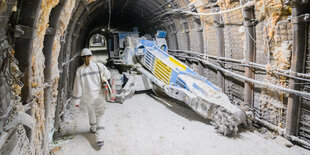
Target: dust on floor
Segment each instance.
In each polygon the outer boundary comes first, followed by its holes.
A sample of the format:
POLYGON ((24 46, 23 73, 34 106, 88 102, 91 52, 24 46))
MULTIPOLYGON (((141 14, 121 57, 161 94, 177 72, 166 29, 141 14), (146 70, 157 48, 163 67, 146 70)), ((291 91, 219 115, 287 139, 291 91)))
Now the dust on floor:
POLYGON ((236 154, 240 155, 259 154, 269 155, 280 154, 282 155, 291 154, 295 155, 300 154, 310 154, 310 151, 304 149, 300 147, 296 146, 289 148, 282 145, 271 139, 267 139, 261 134, 257 132, 243 131, 236 137, 230 138, 217 133, 209 121, 203 118, 188 108, 183 105, 178 104, 174 102, 161 99, 149 94, 139 94, 122 104, 108 104, 106 118, 106 136, 104 148, 100 150, 97 149, 94 135, 89 133, 89 129, 88 120, 85 107, 81 107, 79 116, 76 121, 76 134, 72 139, 68 140, 57 148, 54 153, 56 155, 96 155, 102 154, 111 155, 166 155, 204 155, 236 154))

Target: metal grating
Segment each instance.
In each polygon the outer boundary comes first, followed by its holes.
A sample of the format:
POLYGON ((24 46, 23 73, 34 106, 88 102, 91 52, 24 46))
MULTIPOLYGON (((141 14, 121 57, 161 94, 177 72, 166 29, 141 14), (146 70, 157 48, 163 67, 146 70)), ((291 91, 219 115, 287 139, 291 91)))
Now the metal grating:
MULTIPOLYGON (((310 104, 310 99, 302 97, 301 102, 300 119, 299 123, 298 136, 302 139, 310 143, 310 104)), ((308 30, 307 34, 308 38, 308 46, 306 58, 305 69, 305 73, 309 73, 310 74, 310 35, 310 24, 308 24, 308 30)), ((306 83, 307 84, 303 84, 303 90, 309 92, 310 92, 310 84, 306 83)))
POLYGON ((302 107, 301 111, 299 126, 299 136, 303 139, 309 142, 310 138, 310 111, 303 108, 302 107))
MULTIPOLYGON (((224 29, 225 51, 225 57, 236 59, 244 59, 244 53, 243 55, 244 47, 244 41, 245 33, 241 31, 240 31, 243 26, 239 24, 243 22, 242 12, 240 10, 236 10, 222 15, 223 22, 227 23, 231 23, 231 25, 225 25, 224 29)), ((231 78, 226 77, 225 82, 225 93, 228 94, 229 98, 233 104, 238 105, 244 102, 244 82, 237 79, 231 78)), ((244 73, 244 67, 231 65, 232 64, 227 64, 226 63, 225 68, 235 73, 243 75, 244 73)), ((240 5, 238 3, 233 3, 232 5, 236 6, 240 5)))
POLYGON ((172 69, 161 61, 162 60, 156 59, 155 62, 155 66, 153 74, 162 81, 166 84, 169 85, 171 75, 172 71, 172 69))
POLYGON ((143 59, 142 60, 143 66, 144 64, 147 68, 148 69, 153 72, 154 68, 155 58, 155 56, 148 51, 146 51, 146 53, 143 59))

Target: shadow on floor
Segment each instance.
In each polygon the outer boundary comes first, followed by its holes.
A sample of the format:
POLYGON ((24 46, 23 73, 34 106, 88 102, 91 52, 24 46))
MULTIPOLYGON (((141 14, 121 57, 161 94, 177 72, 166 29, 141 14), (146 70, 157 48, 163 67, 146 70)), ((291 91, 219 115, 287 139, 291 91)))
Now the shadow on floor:
MULTIPOLYGON (((155 100, 164 105, 170 110, 175 113, 191 121, 198 121, 204 123, 204 124, 214 126, 211 124, 211 120, 208 119, 201 116, 194 111, 187 105, 183 102, 167 97, 159 97, 155 94, 152 92, 147 92, 146 94, 153 98, 155 100)), ((241 137, 240 133, 248 131, 248 128, 250 127, 243 127, 239 126, 239 129, 237 135, 226 135, 226 137, 233 139, 237 139, 241 138, 241 137)), ((250 130, 250 132, 253 132, 253 130, 250 130)), ((218 134, 222 135, 223 134, 218 133, 218 134)))
POLYGON ((81 134, 83 136, 87 139, 89 143, 92 147, 94 149, 98 151, 101 149, 99 148, 98 147, 96 141, 96 135, 91 133, 85 133, 81 134))
POLYGON ((147 92, 146 94, 153 98, 153 99, 167 107, 168 109, 177 114, 187 119, 187 120, 194 121, 198 121, 208 125, 211 125, 210 120, 205 118, 204 118, 195 112, 189 107, 184 103, 174 99, 170 98, 160 97, 156 96, 153 92, 147 92))

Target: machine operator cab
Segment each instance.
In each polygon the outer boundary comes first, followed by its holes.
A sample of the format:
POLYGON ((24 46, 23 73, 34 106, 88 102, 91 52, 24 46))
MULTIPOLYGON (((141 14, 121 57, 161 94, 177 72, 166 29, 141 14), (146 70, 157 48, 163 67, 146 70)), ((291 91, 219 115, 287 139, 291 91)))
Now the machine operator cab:
POLYGON ((168 52, 167 44, 166 40, 167 32, 165 31, 160 30, 158 31, 157 32, 155 38, 156 45, 162 49, 163 51, 168 52))
POLYGON ((139 37, 138 31, 128 32, 119 32, 118 36, 119 38, 119 59, 121 64, 131 66, 138 62, 134 59, 136 59, 136 55, 141 55, 141 51, 143 47, 139 47, 140 40, 148 41, 156 43, 153 45, 159 47, 163 50, 163 51, 167 53, 168 51, 166 39, 167 34, 166 31, 158 30, 154 38, 151 38, 149 34, 143 35, 145 36, 139 37))

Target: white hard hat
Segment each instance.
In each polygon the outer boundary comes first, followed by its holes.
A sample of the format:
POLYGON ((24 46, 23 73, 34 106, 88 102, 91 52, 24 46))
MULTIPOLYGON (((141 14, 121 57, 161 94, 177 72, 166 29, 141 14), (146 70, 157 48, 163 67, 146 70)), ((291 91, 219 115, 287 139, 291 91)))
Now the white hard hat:
POLYGON ((86 48, 84 48, 81 52, 81 56, 87 56, 92 55, 92 53, 90 49, 86 48))

